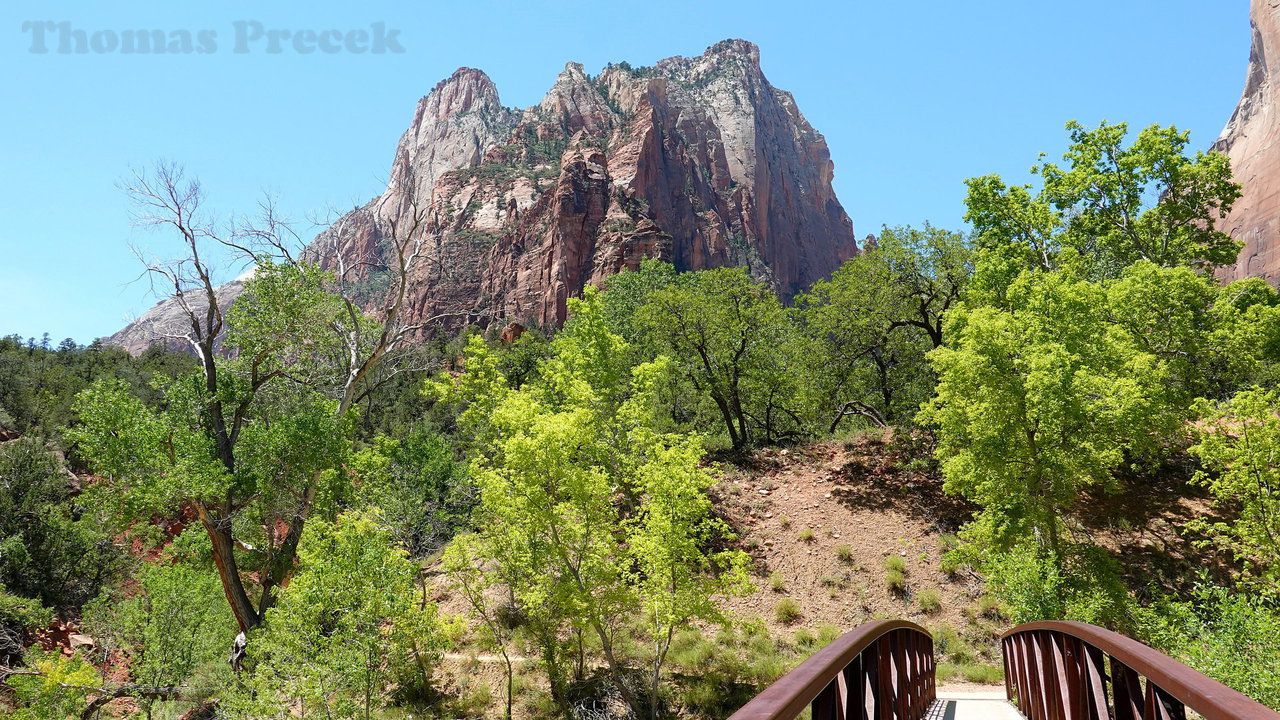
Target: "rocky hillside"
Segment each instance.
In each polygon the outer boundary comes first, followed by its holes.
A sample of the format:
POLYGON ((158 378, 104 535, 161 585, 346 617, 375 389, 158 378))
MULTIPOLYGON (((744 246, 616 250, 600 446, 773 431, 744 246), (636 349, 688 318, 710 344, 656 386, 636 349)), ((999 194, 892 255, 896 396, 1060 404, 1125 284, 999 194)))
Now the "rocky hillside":
POLYGON ((1228 155, 1237 180, 1243 185, 1243 195, 1222 227, 1234 237, 1245 242, 1237 264, 1220 273, 1226 281, 1255 276, 1265 277, 1274 284, 1280 280, 1280 0, 1251 0, 1251 17, 1253 38, 1245 89, 1237 108, 1213 148, 1228 155))
MULTIPOLYGON (((825 140, 803 117, 790 93, 773 87, 761 72, 758 47, 744 40, 727 40, 694 58, 674 57, 640 69, 621 62, 590 77, 578 63, 569 63, 539 104, 521 111, 503 107, 493 82, 480 70, 461 68, 419 101, 411 124, 398 145, 385 193, 341 218, 310 245, 309 252, 327 266, 357 266, 384 253, 392 238, 423 237, 424 255, 415 272, 408 320, 419 321, 446 313, 465 313, 482 321, 512 320, 551 327, 564 320, 567 298, 646 257, 659 257, 686 271, 741 264, 789 299, 857 252, 852 224, 832 189, 833 166, 825 140)), ((137 350, 149 330, 135 324, 107 340, 137 350)), ((373 291, 379 286, 376 270, 360 278, 373 291)), ((158 307, 142 319, 159 326, 158 307)))

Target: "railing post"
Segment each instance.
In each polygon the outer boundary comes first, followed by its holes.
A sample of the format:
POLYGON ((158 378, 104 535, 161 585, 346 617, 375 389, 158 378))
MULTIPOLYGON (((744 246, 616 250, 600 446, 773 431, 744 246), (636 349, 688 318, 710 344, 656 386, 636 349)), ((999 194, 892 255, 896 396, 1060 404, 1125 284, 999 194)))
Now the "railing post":
POLYGON ((812 720, 845 720, 839 697, 839 678, 832 680, 810 704, 812 720))
POLYGON ((1107 694, 1105 677, 1104 656, 1102 652, 1081 640, 1083 655, 1082 660, 1085 670, 1085 680, 1088 690, 1088 710, 1087 717, 1091 720, 1110 720, 1110 714, 1107 701, 1107 694))
POLYGON ((1112 679, 1113 697, 1115 712, 1115 720, 1144 720, 1142 704, 1142 695, 1138 673, 1125 665, 1114 657, 1109 658, 1112 679))
POLYGON ((1185 709, 1182 703, 1148 680, 1146 685, 1144 720, 1185 720, 1185 709))

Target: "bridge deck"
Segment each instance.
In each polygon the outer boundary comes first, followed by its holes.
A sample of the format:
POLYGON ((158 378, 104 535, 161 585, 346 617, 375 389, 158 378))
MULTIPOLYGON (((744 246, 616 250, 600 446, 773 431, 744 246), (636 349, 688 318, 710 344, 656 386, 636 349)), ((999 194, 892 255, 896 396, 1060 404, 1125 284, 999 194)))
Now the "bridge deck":
POLYGON ((955 692, 939 691, 935 702, 926 716, 925 720, 1022 720, 1023 716, 1005 699, 1005 693, 1001 691, 955 692))

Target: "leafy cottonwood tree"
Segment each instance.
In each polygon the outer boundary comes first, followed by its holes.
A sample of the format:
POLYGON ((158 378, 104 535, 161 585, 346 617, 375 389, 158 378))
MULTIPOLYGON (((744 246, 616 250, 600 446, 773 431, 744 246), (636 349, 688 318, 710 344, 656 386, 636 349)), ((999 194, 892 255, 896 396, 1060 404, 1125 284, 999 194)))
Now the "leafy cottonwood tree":
POLYGON ((795 327, 776 296, 768 287, 754 282, 742 268, 723 268, 682 275, 679 281, 648 292, 632 320, 656 351, 670 355, 698 393, 707 395, 714 403, 734 450, 741 450, 759 439, 769 441, 802 433, 806 425, 796 375, 789 371, 795 366, 802 350, 795 327))
POLYGON ((1047 269, 1057 267, 1057 254, 1066 247, 1087 259, 1090 279, 1114 277, 1131 264, 1143 259, 1163 267, 1194 266, 1205 269, 1235 261, 1240 245, 1216 226, 1240 196, 1240 186, 1233 181, 1227 157, 1215 152, 1187 155, 1188 133, 1153 125, 1141 131, 1133 142, 1126 147, 1127 124, 1102 124, 1091 131, 1075 121, 1067 124, 1071 143, 1064 156, 1065 168, 1050 162, 1031 168, 1043 181, 1043 188, 1033 197, 1030 186, 1008 186, 996 175, 969 179, 966 220, 972 223, 980 247, 998 252, 1007 262, 988 266, 989 273, 1004 273, 1008 280, 1023 267, 1047 269))
MULTIPOLYGON (((1131 284, 1146 285, 1140 271, 1107 287, 1087 280, 1069 267, 1049 272, 1023 272, 1007 289, 1005 307, 959 307, 947 317, 948 343, 929 355, 939 376, 937 395, 921 412, 922 420, 936 425, 946 488, 977 501, 983 507, 976 521, 964 531, 986 568, 1000 567, 1002 554, 1031 552, 1044 560, 1037 570, 1045 582, 1072 577, 1068 564, 1086 550, 1063 535, 1071 527, 1070 513, 1083 492, 1091 488, 1106 490, 1115 487, 1113 471, 1129 458, 1150 450, 1177 432, 1187 415, 1183 396, 1170 392, 1171 367, 1115 318, 1140 316, 1125 302, 1135 299, 1131 284)), ((1175 307, 1167 292, 1162 299, 1175 307)))
POLYGON ((445 379, 439 391, 462 393, 470 402, 463 419, 480 439, 472 469, 481 490, 476 546, 484 551, 494 579, 507 583, 524 616, 535 626, 556 699, 564 708, 568 701, 555 660, 562 656, 561 639, 589 632, 597 640, 610 675, 634 713, 657 716, 663 666, 675 630, 697 619, 720 619, 712 597, 742 590, 746 586, 745 554, 713 549, 713 544, 727 529, 711 516, 706 492, 713 480, 699 464, 702 446, 696 436, 663 434, 653 430, 659 407, 654 393, 672 366, 665 358, 628 370, 626 342, 606 329, 597 293, 589 289, 583 301, 570 301, 575 318, 553 342, 551 356, 540 369, 537 381, 514 390, 506 383, 490 350, 477 338, 468 349, 467 371, 455 388, 445 379), (643 613, 652 647, 643 694, 635 692, 628 668, 637 660, 624 655, 619 636, 636 613, 643 613))
POLYGON ((224 703, 230 717, 249 718, 333 717, 369 719, 386 707, 392 680, 416 672, 428 672, 452 631, 451 623, 439 616, 435 605, 418 596, 419 568, 371 514, 347 513, 333 523, 318 521, 308 524, 298 554, 299 568, 269 614, 269 621, 256 637, 264 652, 244 692, 235 694, 224 703))
POLYGON ((206 217, 200 185, 173 165, 161 165, 152 173, 138 173, 126 189, 134 201, 139 224, 169 228, 176 236, 184 253, 174 262, 147 262, 146 273, 169 290, 187 325, 167 339, 187 346, 198 359, 199 373, 165 388, 164 409, 152 409, 129 397, 122 384, 100 383, 76 400, 83 425, 75 434, 83 454, 112 479, 108 487, 136 510, 171 512, 191 507, 206 533, 224 593, 242 635, 260 624, 293 568, 299 541, 325 480, 347 450, 352 410, 372 372, 422 327, 402 320, 410 273, 421 258, 424 239, 419 227, 422 214, 414 208, 405 227, 390 222, 380 258, 369 261, 386 270, 388 279, 378 299, 378 319, 366 316, 357 304, 347 264, 339 263, 333 275, 298 259, 295 236, 268 201, 257 226, 236 222, 224 227, 206 217), (208 257, 212 247, 255 262, 255 274, 231 308, 225 307, 208 257), (252 565, 253 576, 241 570, 242 562, 252 565))
POLYGON ((846 262, 830 279, 815 283, 810 293, 797 299, 803 326, 818 360, 802 364, 806 387, 823 395, 822 405, 833 414, 827 430, 833 433, 843 418, 851 414, 862 415, 881 427, 910 417, 932 391, 932 376, 924 355, 943 343, 943 316, 960 298, 972 272, 972 252, 964 235, 926 226, 920 230, 908 227, 884 230, 876 245, 846 262))

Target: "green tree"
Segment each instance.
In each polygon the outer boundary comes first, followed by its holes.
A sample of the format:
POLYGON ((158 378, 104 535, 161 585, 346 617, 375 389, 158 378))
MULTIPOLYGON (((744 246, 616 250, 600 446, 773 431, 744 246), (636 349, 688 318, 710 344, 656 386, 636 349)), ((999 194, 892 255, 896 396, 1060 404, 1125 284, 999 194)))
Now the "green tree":
POLYGON ((1240 186, 1233 181, 1227 157, 1215 152, 1187 155, 1188 134, 1175 128, 1147 127, 1126 147, 1127 124, 1102 124, 1091 131, 1075 121, 1067 123, 1071 143, 1063 158, 1065 166, 1047 162, 1031 169, 1044 180, 1041 191, 1033 196, 1031 186, 1008 186, 995 174, 968 180, 967 221, 972 222, 980 247, 1002 256, 1007 263, 988 266, 992 276, 1012 280, 1008 267, 1054 269, 1059 251, 1069 248, 1086 258, 1091 279, 1115 277, 1126 267, 1142 259, 1164 267, 1193 266, 1205 269, 1234 262, 1240 245, 1216 226, 1240 196, 1240 186))
MULTIPOLYGON (((657 714, 662 670, 674 630, 698 619, 718 620, 712 597, 740 591, 746 584, 745 557, 741 552, 713 550, 712 545, 727 529, 711 515, 706 492, 713 479, 699 464, 701 445, 697 436, 664 434, 654 430, 660 408, 655 391, 673 370, 666 358, 628 370, 626 343, 607 329, 596 292, 588 290, 585 300, 570 302, 575 318, 553 341, 551 357, 542 365, 536 382, 514 390, 506 383, 489 348, 477 339, 469 347, 466 373, 454 387, 452 379, 441 380, 438 391, 462 393, 470 402, 463 419, 484 442, 477 443, 473 471, 482 494, 477 516, 478 544, 492 565, 491 576, 507 584, 540 644, 555 699, 567 711, 563 640, 589 634, 597 640, 606 666, 621 694, 636 714, 657 714), (647 687, 637 694, 628 678, 636 658, 628 658, 620 638, 637 612, 644 615, 652 644, 647 687)), ((584 652, 580 641, 568 654, 584 652)))
POLYGON ((92 598, 126 566, 126 557, 107 530, 108 520, 104 509, 80 498, 72 498, 72 484, 80 482, 70 474, 56 452, 40 438, 29 436, 0 444, 0 583, 18 594, 38 598, 45 604, 63 611, 76 609, 92 598))
POLYGON ((792 371, 802 350, 795 327, 776 296, 767 286, 755 283, 742 268, 724 268, 688 274, 682 281, 649 292, 643 305, 636 310, 633 321, 655 349, 673 358, 684 376, 688 378, 697 392, 711 398, 734 450, 740 450, 759 440, 770 441, 802 434, 806 426, 797 377, 792 371))
POLYGON ((200 185, 173 165, 160 165, 153 173, 139 172, 125 188, 134 202, 138 224, 170 229, 183 251, 175 262, 148 262, 145 272, 170 292, 186 324, 166 339, 187 346, 197 359, 198 372, 165 387, 162 407, 153 409, 131 397, 121 383, 100 382, 79 395, 75 406, 84 424, 74 433, 82 453, 110 480, 105 489, 132 511, 173 512, 184 505, 193 508, 206 534, 222 587, 242 636, 260 623, 292 571, 301 535, 319 497, 335 495, 320 492, 349 448, 354 406, 379 365, 395 355, 422 326, 402 320, 410 273, 423 254, 422 213, 412 207, 407 220, 383 226, 378 258, 355 265, 388 274, 382 290, 372 299, 383 322, 375 322, 358 307, 355 294, 360 276, 341 258, 327 257, 331 245, 322 245, 307 255, 335 266, 331 274, 298 259, 295 234, 275 214, 271 201, 263 202, 263 217, 253 226, 237 220, 227 227, 207 219, 200 185), (254 265, 254 274, 232 306, 226 307, 207 258, 211 248, 235 253, 254 265), (242 562, 252 565, 252 575, 241 570, 242 562))
POLYGON ((254 719, 304 717, 371 718, 385 709, 393 680, 428 672, 453 631, 450 622, 440 617, 434 604, 418 597, 419 568, 371 513, 348 513, 333 523, 318 521, 308 524, 298 555, 299 567, 254 639, 262 647, 261 658, 243 692, 235 693, 224 703, 229 716, 254 719))
POLYGON ((937 395, 922 411, 922 420, 936 425, 946 489, 976 500, 983 508, 965 533, 987 565, 1012 551, 1025 552, 1027 542, 1044 561, 1040 571, 1045 581, 1068 576, 1069 557, 1080 549, 1062 534, 1070 528, 1070 513, 1084 490, 1115 488, 1114 470, 1133 455, 1147 451, 1176 432, 1187 414, 1169 401, 1169 368, 1111 317, 1115 311, 1104 286, 1084 279, 1079 271, 1069 268, 1048 272, 1024 272, 1008 287, 1006 307, 960 306, 947 317, 948 343, 929 355, 939 376, 937 395))
POLYGON ((943 343, 943 316, 960 298, 972 272, 972 252, 964 235, 926 226, 920 230, 908 227, 884 230, 877 244, 844 264, 830 279, 817 282, 797 303, 813 355, 796 370, 805 372, 805 388, 821 396, 820 405, 832 414, 827 431, 833 433, 841 421, 850 414, 862 415, 881 427, 910 418, 932 391, 933 379, 925 354, 943 343))

